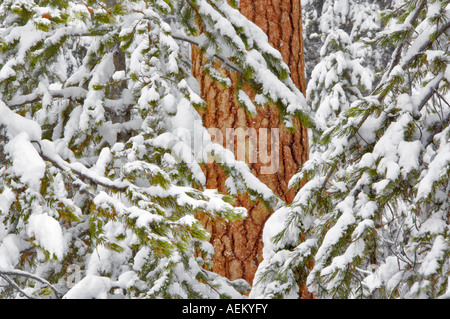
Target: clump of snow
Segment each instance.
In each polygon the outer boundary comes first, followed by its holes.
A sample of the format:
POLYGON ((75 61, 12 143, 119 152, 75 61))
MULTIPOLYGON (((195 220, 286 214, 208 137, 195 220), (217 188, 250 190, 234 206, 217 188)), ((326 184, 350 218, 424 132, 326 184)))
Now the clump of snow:
POLYGON ((117 71, 112 75, 112 79, 115 81, 119 81, 124 80, 126 75, 125 76, 125 71, 123 70, 119 70, 121 71, 117 71))
POLYGON ((244 104, 244 105, 250 113, 251 114, 255 114, 257 113, 255 105, 253 103, 246 93, 242 90, 239 90, 238 95, 238 97, 237 95, 239 101, 244 104))
POLYGON ((6 106, 4 102, 0 100, 0 125, 5 125, 7 129, 7 133, 10 138, 12 138, 22 132, 26 132, 30 140, 41 140, 41 128, 39 124, 34 121, 25 118, 19 115, 12 111, 6 106))
MULTIPOLYGON (((273 242, 273 238, 277 235, 284 229, 285 225, 285 221, 290 210, 285 207, 282 207, 274 212, 269 218, 266 222, 263 231, 263 240, 264 244, 263 253, 264 259, 270 259, 280 247, 275 243, 273 242)), ((282 243, 288 242, 289 244, 293 244, 298 242, 298 238, 299 232, 297 231, 288 231, 289 237, 282 243)))
POLYGON ((40 214, 32 214, 29 219, 28 223, 27 234, 31 237, 35 237, 37 244, 50 253, 54 255, 59 259, 63 258, 64 251, 63 236, 61 227, 59 223, 54 218, 50 216, 46 213, 40 214))
POLYGON ((443 236, 440 235, 436 237, 435 241, 431 250, 427 255, 423 261, 421 266, 419 272, 425 276, 430 276, 436 273, 439 268, 439 262, 441 262, 446 254, 446 250, 448 247, 443 236))
POLYGON ((0 232, 0 269, 12 269, 19 262, 20 258, 20 252, 22 248, 23 248, 21 244, 21 240, 19 236, 14 234, 8 234, 4 237, 0 232))
POLYGON ((64 295, 63 299, 107 299, 109 290, 111 289, 112 285, 110 278, 91 275, 88 275, 79 282, 70 290, 64 295))
POLYGON ((5 147, 5 151, 8 152, 12 160, 12 169, 15 175, 20 176, 21 181, 34 190, 39 191, 41 183, 41 179, 44 177, 46 165, 35 148, 31 143, 28 135, 26 132, 22 132, 9 141, 5 147))
POLYGON ((417 187, 417 199, 424 198, 432 192, 433 188, 433 183, 437 181, 445 172, 447 170, 450 163, 450 144, 445 144, 440 148, 432 162, 429 166, 427 171, 424 172, 420 182, 417 187))
MULTIPOLYGON (((0 213, 4 212, 3 213, 5 214, 9 211, 10 207, 13 202, 15 198, 15 194, 14 193, 11 189, 6 187, 0 194, 0 213)), ((1 232, 0 234, 0 241, 1 239, 1 232)))

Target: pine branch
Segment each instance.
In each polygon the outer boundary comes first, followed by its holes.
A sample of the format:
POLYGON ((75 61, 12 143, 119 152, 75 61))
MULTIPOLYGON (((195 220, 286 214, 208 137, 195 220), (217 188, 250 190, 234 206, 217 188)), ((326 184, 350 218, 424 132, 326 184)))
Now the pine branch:
MULTIPOLYGON (((395 50, 393 54, 393 59, 388 71, 385 76, 388 76, 396 65, 400 62, 402 50, 407 41, 403 41, 395 50)), ((409 24, 411 28, 409 32, 408 38, 411 36, 414 31, 413 23, 414 25, 414 23, 418 18, 424 6, 426 1, 422 0, 420 5, 416 9, 413 15, 409 21, 404 23, 409 24)), ((400 9, 401 9, 401 7, 396 10, 396 11, 400 9)), ((406 2, 405 5, 407 4, 406 2)))
MULTIPOLYGON (((219 60, 225 64, 228 67, 241 75, 243 75, 243 71, 240 69, 233 63, 226 58, 218 54, 214 54, 213 57, 219 60)), ((172 34, 172 38, 192 44, 200 48, 201 44, 190 38, 180 35, 172 34)))
MULTIPOLYGON (((48 92, 52 98, 61 98, 75 100, 84 100, 87 96, 88 90, 84 89, 80 87, 68 87, 58 90, 49 90, 48 92)), ((31 93, 31 94, 16 96, 9 100, 4 103, 11 109, 12 109, 31 103, 35 103, 41 101, 43 97, 43 94, 37 93, 31 93)), ((118 101, 121 101, 123 106, 129 106, 135 103, 132 101, 128 101, 122 98, 117 100, 109 99, 104 98, 105 107, 117 105, 118 101)))
POLYGON ((450 111, 446 118, 441 121, 433 131, 427 139, 425 146, 424 144, 424 149, 425 149, 431 144, 434 142, 434 138, 438 133, 442 132, 442 130, 450 124, 450 111))
POLYGON ((0 277, 4 279, 8 284, 18 291, 23 295, 29 299, 34 299, 33 297, 29 295, 25 292, 12 280, 7 276, 4 272, 0 271, 0 277))
MULTIPOLYGON (((5 277, 10 276, 19 276, 33 279, 42 283, 51 288, 54 292, 57 299, 61 299, 62 295, 55 287, 46 280, 43 278, 33 274, 23 271, 15 269, 13 270, 0 270, 0 276, 7 280, 11 285, 12 279, 10 283, 5 277)), ((22 293, 28 298, 32 299, 32 297, 28 295, 24 292, 16 285, 14 283, 13 287, 17 289, 22 293)))
MULTIPOLYGON (((398 61, 397 63, 401 62, 400 66, 403 70, 407 70, 414 61, 415 57, 432 45, 434 41, 431 37, 427 37, 427 40, 422 42, 416 47, 414 49, 415 52, 408 52, 403 60, 398 61)), ((358 132, 361 127, 370 115, 370 111, 365 114, 357 125, 355 131, 351 133, 348 139, 352 139, 358 132)), ((389 81, 389 77, 385 77, 372 92, 371 97, 376 92, 380 91, 389 81)), ((438 30, 436 38, 437 38, 448 30, 450 29, 450 20, 446 23, 438 30)), ((329 179, 330 179, 336 168, 336 165, 328 171, 327 176, 321 188, 324 189, 329 179)), ((382 103, 388 93, 388 89, 376 96, 374 96, 379 103, 382 103)), ((421 109, 427 102, 434 92, 433 90, 430 90, 428 98, 424 97, 418 105, 421 109)), ((432 83, 438 86, 441 80, 432 83)))
POLYGON ((450 20, 449 20, 439 28, 434 36, 431 37, 428 33, 424 35, 425 39, 424 41, 420 42, 418 46, 413 48, 415 52, 407 52, 406 57, 402 63, 402 69, 407 70, 412 63, 413 63, 415 58, 433 44, 436 39, 438 38, 448 30, 450 29, 450 20))
POLYGON ((117 180, 113 181, 106 177, 97 175, 91 171, 81 163, 69 163, 65 161, 60 157, 49 153, 51 152, 46 152, 45 147, 43 148, 41 143, 38 141, 30 141, 39 145, 39 153, 42 158, 46 161, 51 162, 54 166, 63 171, 70 171, 82 179, 87 180, 94 186, 98 186, 99 185, 115 191, 125 192, 130 185, 129 183, 117 180))
POLYGON ((417 110, 420 112, 424 106, 438 89, 442 80, 444 79, 444 75, 445 74, 441 73, 434 79, 424 88, 425 94, 422 95, 420 100, 417 104, 417 110))

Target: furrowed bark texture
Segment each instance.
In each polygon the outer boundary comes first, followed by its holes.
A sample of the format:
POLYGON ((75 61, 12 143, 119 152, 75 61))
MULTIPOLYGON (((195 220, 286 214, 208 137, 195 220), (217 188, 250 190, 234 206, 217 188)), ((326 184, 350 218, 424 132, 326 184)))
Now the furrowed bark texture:
MULTIPOLYGON (((194 75, 200 84, 202 96, 207 103, 206 110, 200 112, 204 125, 208 128, 218 128, 222 133, 224 147, 227 140, 227 128, 255 129, 259 137, 259 128, 275 128, 279 129, 279 142, 278 149, 269 151, 269 157, 272 151, 278 152, 279 158, 278 168, 274 174, 264 174, 264 170, 270 163, 261 163, 259 155, 256 162, 250 159, 248 148, 245 160, 254 174, 276 194, 289 203, 293 200, 296 190, 288 190, 288 182, 308 156, 308 141, 306 128, 300 126, 299 121, 294 122, 296 129, 293 134, 280 122, 277 107, 273 105, 257 109, 257 116, 249 117, 244 109, 237 103, 233 84, 229 89, 225 89, 211 79, 201 68, 207 63, 205 56, 194 46, 192 56, 194 75)), ((238 196, 236 205, 246 207, 248 211, 248 217, 243 221, 225 224, 217 221, 204 220, 207 229, 212 235, 211 241, 215 250, 213 271, 232 279, 243 278, 251 284, 258 266, 262 259, 262 234, 264 223, 273 211, 260 202, 252 202, 247 194, 238 196)), ((301 17, 301 0, 240 0, 240 9, 243 14, 265 31, 271 44, 282 53, 283 58, 290 68, 292 80, 305 95, 304 62, 301 17)), ((204 170, 207 180, 206 188, 217 189, 221 192, 226 193, 225 181, 227 177, 215 163, 205 165, 204 170)), ((230 76, 234 85, 240 75, 218 67, 219 71, 230 76)), ((251 89, 245 89, 247 95, 252 99, 254 95, 251 89)), ((235 143, 233 152, 236 156, 238 143, 235 143)), ((270 134, 267 139, 270 147, 270 134)), ((258 148, 257 152, 266 151, 258 148)))

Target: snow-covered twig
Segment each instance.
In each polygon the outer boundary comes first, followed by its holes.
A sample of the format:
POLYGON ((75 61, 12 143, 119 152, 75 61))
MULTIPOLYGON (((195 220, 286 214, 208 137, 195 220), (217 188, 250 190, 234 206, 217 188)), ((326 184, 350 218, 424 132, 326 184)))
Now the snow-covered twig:
POLYGON ((60 157, 56 154, 51 154, 51 152, 38 141, 31 141, 37 143, 40 147, 40 154, 43 159, 52 163, 56 167, 64 171, 70 171, 79 177, 87 180, 93 184, 102 186, 113 190, 118 191, 124 192, 128 188, 129 184, 125 182, 119 181, 113 181, 106 177, 97 175, 91 171, 81 163, 69 163, 65 161, 60 157))
MULTIPOLYGON (((405 55, 404 59, 396 62, 403 70, 409 69, 410 65, 415 61, 415 57, 429 47, 433 43, 432 36, 431 38, 427 32, 425 36, 419 40, 416 39, 417 45, 412 45, 413 49, 410 49, 405 55)), ((373 91, 374 92, 370 95, 374 97, 379 101, 377 102, 382 103, 389 91, 387 90, 375 96, 372 95, 380 91, 389 81, 391 76, 388 76, 383 79, 373 91)), ((419 104, 420 110, 432 96, 434 92, 433 88, 439 86, 440 82, 443 78, 443 75, 441 78, 433 81, 430 85, 432 88, 428 94, 424 95, 419 104)), ((369 117, 371 113, 370 112, 366 112, 357 125, 355 131, 349 136, 349 140, 353 138, 357 134, 359 130, 365 122, 369 117)), ((450 28, 450 21, 449 21, 441 27, 437 32, 436 38, 440 36, 450 28)), ((327 173, 327 177, 324 181, 322 188, 323 190, 325 188, 328 181, 333 174, 336 168, 334 165, 327 173)), ((390 75, 390 72, 386 73, 390 75)))
POLYGON ((445 74, 441 73, 426 86, 423 90, 424 92, 420 98, 420 99, 417 105, 417 110, 420 112, 424 106, 432 96, 432 95, 436 93, 440 85, 440 82, 444 79, 444 75, 445 74))
MULTIPOLYGON (((387 76, 391 73, 394 68, 400 61, 402 51, 405 44, 405 42, 403 42, 394 50, 392 62, 389 67, 389 70, 386 74, 387 76)), ((418 18, 425 4, 425 1, 421 1, 421 4, 416 8, 415 12, 408 21, 405 21, 405 23, 411 26, 410 34, 412 34, 414 31, 413 25, 418 18)))
POLYGON ((25 292, 12 280, 5 274, 0 271, 0 277, 4 279, 8 284, 18 291, 23 295, 29 299, 33 299, 33 297, 29 295, 25 292))
POLYGON ((40 282, 51 288, 55 293, 55 295, 59 300, 62 296, 62 294, 51 284, 46 280, 45 279, 33 274, 24 271, 18 270, 14 269, 16 270, 0 270, 0 276, 5 279, 8 283, 18 290, 28 298, 32 299, 32 297, 27 294, 18 287, 8 276, 20 276, 30 278, 40 282))
MULTIPOLYGON (((48 93, 53 98, 62 98, 76 100, 82 100, 87 97, 88 91, 85 89, 78 87, 68 87, 58 90, 49 90, 48 93)), ((43 99, 43 94, 31 93, 31 94, 16 96, 9 100, 4 103, 11 109, 30 103, 34 103, 39 101, 43 99)), ((124 99, 116 100, 109 99, 105 98, 104 101, 105 107, 116 105, 118 101, 122 101, 124 105, 128 106, 134 104, 133 101, 129 101, 124 99)))
MULTIPOLYGON (((227 59, 227 58, 217 54, 214 54, 213 57, 221 61, 222 62, 231 69, 236 72, 242 75, 243 71, 240 69, 233 63, 227 59)), ((180 35, 171 35, 174 39, 190 43, 198 47, 202 47, 200 43, 190 38, 180 35)))

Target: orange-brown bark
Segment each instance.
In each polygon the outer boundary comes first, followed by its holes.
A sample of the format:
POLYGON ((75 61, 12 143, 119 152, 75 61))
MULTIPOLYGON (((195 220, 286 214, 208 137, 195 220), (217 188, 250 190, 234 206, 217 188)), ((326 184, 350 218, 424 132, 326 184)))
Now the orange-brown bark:
MULTIPOLYGON (((193 72, 201 87, 201 95, 207 103, 206 109, 200 112, 205 126, 209 128, 218 128, 225 137, 227 128, 254 128, 259 135, 259 128, 279 128, 279 146, 277 150, 269 150, 279 154, 279 164, 276 173, 264 175, 262 169, 269 164, 250 161, 247 153, 246 160, 252 172, 276 194, 288 203, 292 202, 296 190, 288 190, 288 182, 308 156, 308 141, 306 128, 302 127, 297 119, 293 122, 296 127, 294 132, 287 129, 280 120, 277 107, 273 105, 257 109, 257 116, 249 117, 243 108, 237 103, 233 86, 237 81, 239 74, 219 68, 220 72, 226 73, 232 80, 233 85, 226 90, 215 82, 201 70, 207 62, 201 51, 194 47, 192 52, 193 72)), ((236 204, 247 208, 248 216, 245 220, 226 224, 210 220, 204 220, 207 229, 211 234, 211 239, 215 252, 213 271, 232 279, 243 278, 251 284, 258 266, 262 259, 262 232, 265 222, 273 211, 260 202, 252 202, 247 194, 239 195, 236 204)), ((249 19, 254 22, 265 31, 271 44, 280 51, 291 72, 291 79, 304 94, 305 90, 304 64, 300 0, 241 0, 240 10, 249 19)), ((227 192, 225 184, 226 176, 216 163, 205 165, 206 187, 216 189, 223 193, 227 192)), ((254 95, 251 89, 245 89, 247 94, 251 99, 254 95)), ((235 145, 235 155, 237 150, 235 145)))

